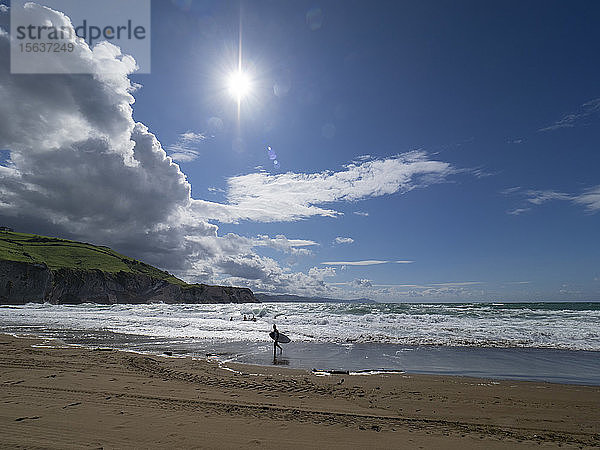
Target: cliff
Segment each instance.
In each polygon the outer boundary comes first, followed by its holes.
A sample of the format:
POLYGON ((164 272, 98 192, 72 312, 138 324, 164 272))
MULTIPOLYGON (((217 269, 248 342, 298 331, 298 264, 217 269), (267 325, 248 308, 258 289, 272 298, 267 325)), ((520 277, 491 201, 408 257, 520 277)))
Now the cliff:
POLYGON ((90 302, 104 304, 127 303, 237 303, 257 301, 250 289, 199 284, 188 284, 168 273, 134 259, 121 255, 106 247, 100 247, 78 242, 18 233, 0 232, 0 304, 22 304, 30 302, 47 302, 55 304, 76 304, 90 302))

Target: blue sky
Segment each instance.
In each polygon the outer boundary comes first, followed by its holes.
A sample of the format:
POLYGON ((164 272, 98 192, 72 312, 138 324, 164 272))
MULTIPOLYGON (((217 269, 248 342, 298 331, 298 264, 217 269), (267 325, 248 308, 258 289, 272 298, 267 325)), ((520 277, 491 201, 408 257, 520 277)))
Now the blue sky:
MULTIPOLYGON (((473 301, 600 300, 600 61, 600 3, 539 1, 382 2, 351 1, 293 2, 153 1, 152 6, 152 73, 129 76, 142 87, 134 92, 133 119, 144 124, 176 162, 190 184, 194 217, 186 222, 185 242, 201 242, 204 247, 180 254, 191 262, 179 268, 163 259, 162 266, 192 281, 218 282, 249 286, 258 291, 341 297, 367 297, 385 301, 473 301), (242 67, 251 80, 251 92, 241 102, 238 120, 237 104, 227 90, 227 77, 236 69, 241 21, 242 67), (205 231, 189 231, 194 219, 217 227, 215 244, 206 244, 205 231), (197 260, 209 246, 212 250, 210 268, 197 260), (277 154, 278 167, 269 159, 268 146, 277 154)), ((71 228, 37 217, 11 222, 29 231, 61 231, 76 237, 101 238, 74 225, 80 220, 75 209, 71 228)), ((107 237, 102 241, 140 257, 156 254, 155 243, 134 245, 107 237)), ((2 146, 16 151, 13 143, 2 146)))

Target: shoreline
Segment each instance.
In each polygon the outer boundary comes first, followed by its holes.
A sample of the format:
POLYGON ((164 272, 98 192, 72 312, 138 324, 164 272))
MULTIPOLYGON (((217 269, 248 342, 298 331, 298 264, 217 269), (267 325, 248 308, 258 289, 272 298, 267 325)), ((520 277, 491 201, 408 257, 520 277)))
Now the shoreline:
POLYGON ((551 348, 511 347, 482 347, 427 345, 405 345, 378 343, 354 343, 347 345, 318 342, 294 342, 285 345, 285 352, 273 362, 271 342, 258 342, 155 338, 146 336, 94 330, 47 330, 42 333, 30 329, 6 333, 15 336, 29 336, 47 339, 55 339, 70 345, 78 345, 87 348, 108 347, 117 350, 137 352, 144 355, 190 357, 202 359, 212 357, 226 363, 231 362, 267 367, 278 366, 306 370, 331 370, 352 372, 386 370, 414 374, 460 376, 486 379, 531 381, 589 386, 600 386, 600 352, 585 350, 570 350, 551 348))
POLYGON ((56 448, 89 446, 104 447, 201 447, 224 448, 276 447, 307 448, 325 447, 424 448, 538 448, 540 444, 551 447, 600 447, 600 387, 576 385, 417 374, 341 375, 317 376, 307 371, 278 366, 273 367, 227 363, 227 369, 212 361, 181 357, 163 357, 113 350, 96 350, 73 346, 49 348, 47 339, 21 338, 0 334, 0 382, 3 407, 0 413, 0 432, 6 447, 33 446, 56 448))

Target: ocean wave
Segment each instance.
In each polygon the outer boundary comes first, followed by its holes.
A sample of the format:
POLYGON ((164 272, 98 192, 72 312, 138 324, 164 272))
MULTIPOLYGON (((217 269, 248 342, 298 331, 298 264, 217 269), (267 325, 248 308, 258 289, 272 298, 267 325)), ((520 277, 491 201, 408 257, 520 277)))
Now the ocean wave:
POLYGON ((99 331, 144 336, 151 338, 263 342, 270 341, 268 333, 274 323, 294 341, 346 344, 359 343, 378 343, 408 345, 427 345, 485 347, 545 348, 600 351, 600 334, 597 325, 600 321, 600 309, 590 304, 499 304, 353 304, 331 303, 314 304, 296 303, 265 303, 261 304, 187 305, 153 304, 147 305, 105 305, 87 304, 72 306, 65 305, 35 304, 0 309, 0 325, 7 330, 21 328, 76 330, 91 332, 99 331), (256 321, 243 321, 243 315, 256 317, 256 321))

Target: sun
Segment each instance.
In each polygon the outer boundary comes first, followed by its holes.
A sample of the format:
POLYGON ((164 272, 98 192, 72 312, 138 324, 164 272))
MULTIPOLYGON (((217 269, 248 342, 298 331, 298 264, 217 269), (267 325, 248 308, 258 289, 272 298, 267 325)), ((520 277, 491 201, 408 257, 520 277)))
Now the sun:
POLYGON ((247 97, 251 90, 251 83, 250 79, 247 74, 241 71, 237 71, 230 75, 227 81, 227 85, 230 95, 239 102, 246 97, 247 97))

